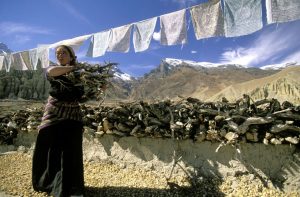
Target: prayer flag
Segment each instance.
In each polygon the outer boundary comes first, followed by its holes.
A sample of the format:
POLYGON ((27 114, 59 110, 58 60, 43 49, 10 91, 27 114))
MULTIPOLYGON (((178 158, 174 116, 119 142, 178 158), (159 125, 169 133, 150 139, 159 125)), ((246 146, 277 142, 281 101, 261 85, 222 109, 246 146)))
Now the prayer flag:
POLYGON ((155 17, 150 19, 142 21, 139 22, 134 24, 133 41, 135 52, 140 52, 145 50, 149 47, 155 27, 157 21, 157 17, 155 17))
POLYGON ((285 22, 292 21, 299 19, 300 19, 300 0, 266 0, 267 20, 267 22, 268 24, 285 22))
POLYGON ((205 38, 221 36, 224 36, 224 20, 221 8, 221 1, 219 0, 213 0, 206 3, 201 4, 193 7, 190 10, 191 15, 194 28, 195 35, 197 40, 205 38))
POLYGON ((169 45, 184 44, 187 42, 187 38, 186 17, 186 11, 185 9, 167 14, 160 16, 160 22, 161 32, 160 30, 161 35, 160 39, 161 44, 165 45, 169 45))
POLYGON ((261 29, 263 27, 262 18, 262 7, 261 0, 224 0, 224 6, 225 28, 225 36, 228 37, 233 37, 245 35, 250 34, 261 29))

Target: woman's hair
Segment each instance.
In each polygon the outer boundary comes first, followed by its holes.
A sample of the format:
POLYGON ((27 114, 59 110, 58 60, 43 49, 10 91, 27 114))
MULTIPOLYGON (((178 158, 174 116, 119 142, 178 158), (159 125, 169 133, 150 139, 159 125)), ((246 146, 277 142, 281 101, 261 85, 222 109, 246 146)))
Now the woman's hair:
POLYGON ((56 49, 56 50, 61 47, 65 48, 69 53, 72 59, 70 63, 70 65, 75 65, 77 62, 77 56, 76 56, 74 51, 72 47, 65 45, 59 45, 56 49))

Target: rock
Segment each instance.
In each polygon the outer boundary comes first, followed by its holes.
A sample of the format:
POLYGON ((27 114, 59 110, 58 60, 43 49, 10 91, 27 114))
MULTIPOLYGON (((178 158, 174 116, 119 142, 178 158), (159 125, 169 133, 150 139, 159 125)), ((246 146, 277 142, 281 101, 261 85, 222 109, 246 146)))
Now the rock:
POLYGON ((217 131, 215 130, 208 130, 206 136, 206 140, 211 141, 221 141, 220 138, 220 137, 217 131))
POLYGON ((206 136, 205 132, 201 132, 196 135, 196 140, 197 142, 201 142, 205 140, 206 138, 206 136))
POLYGON ((147 126, 145 129, 145 133, 152 134, 150 133, 154 132, 155 129, 158 128, 157 126, 153 125, 151 126, 147 126))
POLYGON ((26 152, 26 147, 24 146, 19 146, 17 149, 17 151, 24 153, 26 152))
POLYGON ((254 132, 256 133, 248 132, 244 135, 246 135, 246 139, 249 141, 256 142, 258 142, 258 133, 254 132))
POLYGON ((229 129, 235 132, 239 132, 238 125, 238 124, 230 120, 227 120, 227 122, 229 129))
POLYGON ((286 141, 292 144, 298 144, 299 142, 299 137, 298 139, 295 135, 295 137, 286 137, 285 140, 286 141))
POLYGON ((105 133, 106 134, 113 134, 113 130, 111 129, 107 129, 105 133))
POLYGON ((95 137, 100 138, 101 137, 105 134, 104 131, 98 131, 96 132, 95 133, 95 137))
POLYGON ((113 128, 112 133, 118 136, 123 137, 128 136, 128 134, 117 130, 118 129, 114 129, 113 128))
POLYGON ((124 132, 130 132, 131 130, 129 127, 122 123, 118 123, 117 126, 116 126, 119 131, 124 132))
POLYGON ((94 127, 98 127, 99 124, 96 122, 92 122, 92 124, 94 127))
POLYGON ((266 132, 265 137, 265 139, 270 140, 273 135, 273 134, 266 132))
POLYGON ((237 139, 239 137, 238 134, 232 132, 228 132, 225 136, 225 138, 226 138, 228 142, 226 143, 234 143, 237 139))
POLYGON ((17 124, 14 122, 10 121, 7 125, 7 127, 13 128, 16 129, 17 128, 17 124))
POLYGON ((275 145, 278 145, 283 143, 278 139, 276 138, 273 138, 270 140, 270 144, 271 143, 275 145))
POLYGON ((102 125, 98 125, 97 130, 97 132, 104 132, 104 129, 102 125))
POLYGON ((137 131, 141 129, 141 125, 136 125, 132 130, 130 133, 132 135, 134 135, 137 131))
POLYGON ((113 128, 113 124, 108 121, 107 118, 104 118, 103 121, 103 131, 106 132, 108 131, 106 130, 111 130, 113 128))
POLYGON ((285 124, 289 125, 293 125, 294 123, 294 121, 290 120, 286 120, 285 124))
POLYGON ((221 122, 225 120, 225 116, 217 115, 218 116, 214 116, 216 117, 214 118, 216 122, 221 122))
POLYGON ((226 130, 222 129, 221 129, 220 133, 219 133, 221 137, 227 138, 225 137, 227 133, 226 130))
POLYGON ((208 122, 209 128, 211 130, 215 130, 216 128, 216 124, 215 120, 209 120, 209 124, 208 122))

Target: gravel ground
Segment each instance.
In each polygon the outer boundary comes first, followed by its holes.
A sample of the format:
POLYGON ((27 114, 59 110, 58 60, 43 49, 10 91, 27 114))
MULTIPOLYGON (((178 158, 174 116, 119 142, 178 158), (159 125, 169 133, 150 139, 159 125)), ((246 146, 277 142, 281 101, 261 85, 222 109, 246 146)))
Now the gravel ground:
MULTIPOLYGON (((209 179, 209 180, 199 178, 191 184, 192 181, 184 177, 172 177, 168 183, 164 175, 142 169, 131 169, 122 167, 111 163, 85 162, 84 166, 85 172, 86 197, 99 196, 174 196, 266 196, 270 196, 274 197, 279 196, 300 196, 300 192, 285 193, 276 189, 270 184, 269 188, 265 187, 261 181, 253 175, 241 175, 237 177, 229 177, 222 181, 209 179)), ((0 155, 0 197, 4 196, 41 197, 47 196, 47 194, 35 192, 31 186, 31 155, 26 153, 14 152, 0 155)))

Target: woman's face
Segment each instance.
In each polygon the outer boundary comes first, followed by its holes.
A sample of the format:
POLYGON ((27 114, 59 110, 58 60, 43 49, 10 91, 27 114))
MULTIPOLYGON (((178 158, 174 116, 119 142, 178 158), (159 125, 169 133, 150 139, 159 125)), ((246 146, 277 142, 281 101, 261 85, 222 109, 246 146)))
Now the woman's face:
POLYGON ((67 49, 63 47, 58 47, 56 50, 56 57, 60 65, 63 65, 70 64, 70 63, 72 60, 71 56, 67 49))

